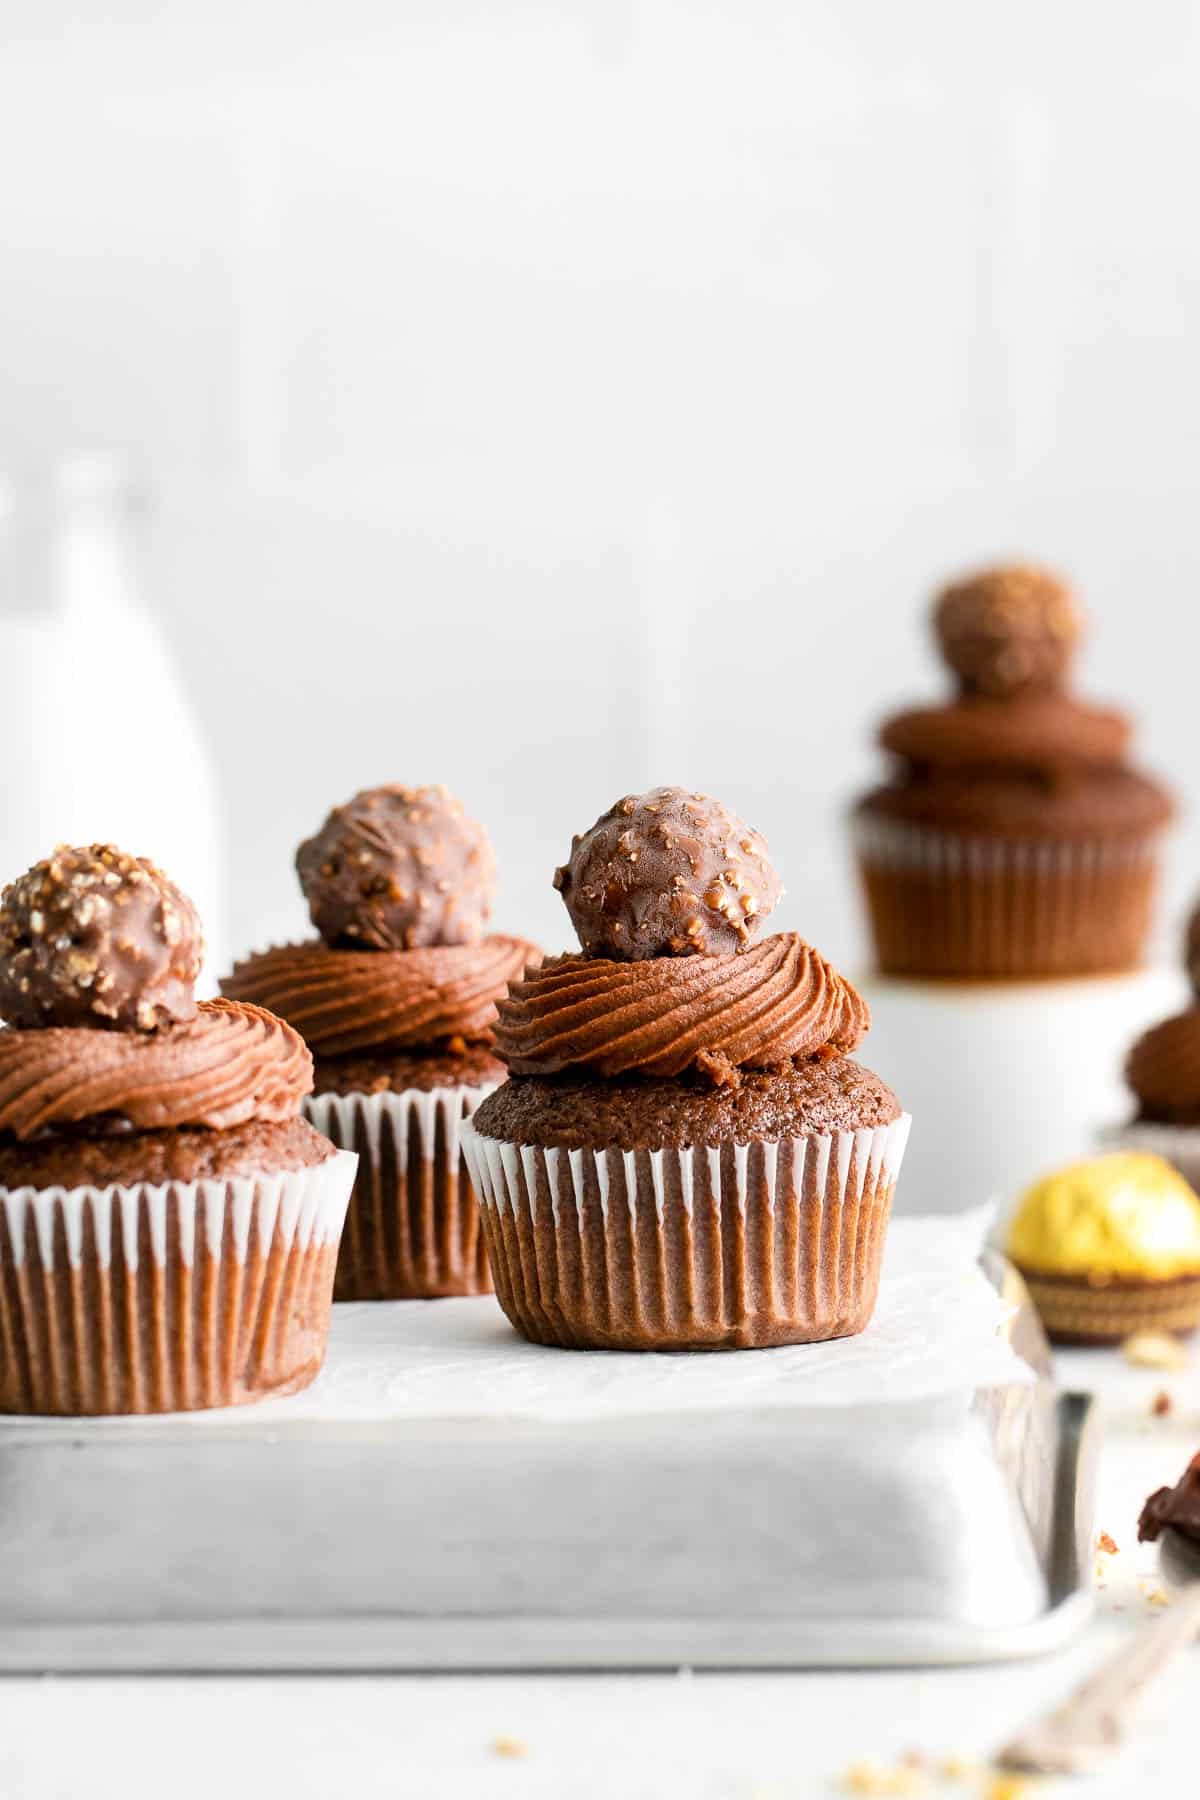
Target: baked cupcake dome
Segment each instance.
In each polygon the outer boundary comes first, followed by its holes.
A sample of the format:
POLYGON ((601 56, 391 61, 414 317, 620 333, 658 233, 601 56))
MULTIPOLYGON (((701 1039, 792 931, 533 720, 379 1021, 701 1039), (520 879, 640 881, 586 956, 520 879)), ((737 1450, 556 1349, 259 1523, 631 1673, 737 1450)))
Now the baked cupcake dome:
POLYGON ((1121 713, 1080 704, 1065 689, 1083 621, 1070 588, 1046 571, 1016 565, 983 571, 946 590, 934 607, 938 641, 960 691, 946 704, 903 712, 884 724, 879 740, 896 765, 893 777, 861 799, 853 814, 859 864, 881 972, 897 975, 1011 979, 1121 972, 1138 966, 1149 927, 1161 834, 1173 811, 1169 792, 1127 762, 1131 727, 1121 713))
POLYGON ((572 1347, 638 1349, 755 1347, 833 1337, 863 1330, 874 1307, 886 1222, 909 1122, 888 1087, 847 1057, 869 1024, 866 1007, 850 985, 796 935, 758 935, 780 889, 760 838, 714 802, 675 789, 625 799, 577 843, 559 881, 583 941, 601 928, 632 955, 561 955, 528 972, 501 1003, 495 1041, 511 1078, 484 1101, 464 1135, 464 1150, 476 1177, 498 1299, 515 1327, 533 1341, 572 1347), (614 812, 627 823, 599 878, 581 879, 614 812), (725 947, 734 903, 741 950, 725 947))
POLYGON ((269 949, 239 962, 221 985, 226 996, 265 1004, 288 1020, 313 1051, 315 1091, 305 1105, 306 1116, 335 1142, 359 1153, 360 1162, 338 1266, 335 1299, 433 1298, 489 1292, 491 1285, 475 1196, 458 1148, 461 1123, 506 1072, 491 1050, 497 998, 539 953, 522 939, 486 933, 496 873, 486 833, 444 788, 391 786, 362 791, 333 812, 297 853, 297 867, 319 938, 269 949))
POLYGON ((164 1411, 235 1403, 306 1386, 323 1362, 335 1259, 355 1164, 300 1118, 301 1099, 311 1085, 311 1057, 295 1031, 263 1009, 222 1001, 196 1003, 192 985, 202 948, 191 904, 152 865, 106 846, 60 850, 7 889, 0 904, 0 1007, 11 1028, 0 1033, 0 1411, 77 1414, 164 1411))
POLYGON ((1036 1182, 1024 1195, 1008 1227, 1006 1250, 1024 1277, 1051 1339, 1065 1343, 1114 1343, 1139 1330, 1188 1331, 1200 1323, 1200 1200, 1179 1173, 1156 1154, 1121 1151, 1074 1163, 1036 1182))

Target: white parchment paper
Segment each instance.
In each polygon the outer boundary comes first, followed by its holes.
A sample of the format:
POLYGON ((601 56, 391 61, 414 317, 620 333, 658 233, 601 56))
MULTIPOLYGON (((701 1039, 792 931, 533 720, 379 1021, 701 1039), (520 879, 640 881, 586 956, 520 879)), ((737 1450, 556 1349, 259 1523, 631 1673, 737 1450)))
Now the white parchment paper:
POLYGON ((954 1218, 899 1218, 890 1224, 877 1310, 869 1328, 859 1336, 818 1344, 745 1352, 677 1353, 584 1352, 535 1347, 517 1336, 492 1298, 396 1303, 356 1303, 335 1305, 326 1367, 314 1385, 299 1395, 238 1408, 128 1420, 83 1421, 0 1419, 0 1433, 57 1431, 260 1430, 264 1427, 432 1419, 499 1418, 569 1421, 773 1407, 843 1407, 926 1399, 1034 1379, 1001 1334, 1005 1305, 977 1265, 992 1213, 984 1208, 954 1218))
POLYGON ((832 1407, 924 1398, 1034 1378, 1000 1334, 1006 1308, 976 1263, 990 1220, 990 1208, 953 1218, 900 1218, 890 1226, 877 1310, 866 1333, 822 1344, 737 1353, 589 1353, 531 1346, 517 1336, 491 1298, 422 1303, 338 1305, 325 1372, 307 1393, 254 1408, 258 1421, 308 1418, 349 1420, 515 1415, 543 1420, 573 1420, 670 1412, 819 1405, 832 1407))

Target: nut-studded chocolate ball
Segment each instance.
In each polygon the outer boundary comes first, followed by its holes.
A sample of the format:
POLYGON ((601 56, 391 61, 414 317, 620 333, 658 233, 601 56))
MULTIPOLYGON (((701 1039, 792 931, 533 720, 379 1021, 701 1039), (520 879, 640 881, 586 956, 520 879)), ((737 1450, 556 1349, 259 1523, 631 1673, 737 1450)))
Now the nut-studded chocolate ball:
POLYGON ((444 787, 390 785, 360 792, 330 814, 316 835, 299 846, 295 863, 314 925, 330 946, 392 950, 476 943, 483 935, 492 907, 496 866, 487 833, 444 787))
POLYGON ((631 962, 666 955, 725 955, 746 949, 783 892, 762 836, 713 799, 675 787, 658 787, 643 795, 623 797, 584 834, 573 839, 570 859, 554 876, 585 952, 631 962))
POLYGON ((153 864, 106 844, 79 848, 62 846, 8 886, 0 899, 0 1016, 16 1027, 84 1026, 148 1031, 196 1016, 194 986, 204 956, 200 922, 192 902, 153 864))
POLYGON ((1012 565, 983 570, 946 588, 935 602, 934 622, 943 657, 958 677, 964 692, 996 697, 1051 691, 1062 687, 1082 633, 1084 616, 1070 587, 1056 575, 1034 566, 1012 565))

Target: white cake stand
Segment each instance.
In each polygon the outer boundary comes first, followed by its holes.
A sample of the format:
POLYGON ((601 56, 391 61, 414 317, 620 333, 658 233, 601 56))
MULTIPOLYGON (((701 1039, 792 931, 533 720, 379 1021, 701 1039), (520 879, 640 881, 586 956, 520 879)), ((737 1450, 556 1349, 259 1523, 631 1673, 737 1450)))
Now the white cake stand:
POLYGON ((1064 1162, 1094 1152, 1098 1130, 1129 1114, 1131 1102, 1122 1080, 1123 1061, 1136 1034, 1186 1003, 1186 984, 1178 970, 1150 969, 1123 976, 1058 981, 970 983, 869 976, 856 983, 872 1008, 872 1028, 859 1057, 894 1088, 915 1121, 895 1202, 898 1213, 906 1211, 906 1195, 918 1211, 957 1212, 992 1198, 1008 1204, 1032 1179, 1064 1162))

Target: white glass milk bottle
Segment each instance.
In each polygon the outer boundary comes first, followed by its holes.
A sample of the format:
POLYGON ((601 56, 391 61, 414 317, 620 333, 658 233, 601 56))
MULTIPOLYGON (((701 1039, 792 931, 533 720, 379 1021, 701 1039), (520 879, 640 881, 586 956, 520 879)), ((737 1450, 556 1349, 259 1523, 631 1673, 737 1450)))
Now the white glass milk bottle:
POLYGON ((160 630, 140 594, 140 505, 125 472, 109 458, 71 458, 46 478, 0 479, 0 762, 4 792, 0 812, 0 882, 7 882, 59 843, 111 842, 157 863, 193 898, 203 920, 208 953, 202 992, 210 992, 224 960, 225 887, 222 825, 213 762, 160 630))

